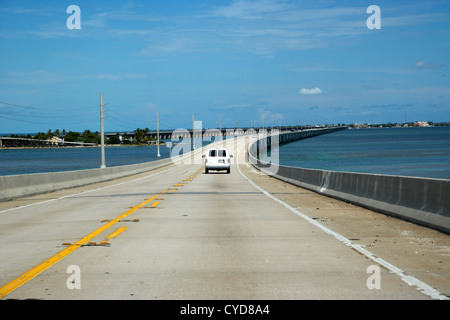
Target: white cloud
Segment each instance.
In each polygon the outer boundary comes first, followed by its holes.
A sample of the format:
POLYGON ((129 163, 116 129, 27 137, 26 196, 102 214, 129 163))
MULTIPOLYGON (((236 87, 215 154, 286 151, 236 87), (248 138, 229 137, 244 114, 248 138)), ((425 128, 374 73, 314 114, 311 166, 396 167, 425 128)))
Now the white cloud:
POLYGON ((267 127, 275 121, 276 123, 279 121, 284 120, 284 118, 282 114, 280 113, 274 112, 270 110, 264 109, 258 109, 259 116, 262 123, 265 123, 266 128, 267 127))
POLYGON ((440 68, 446 66, 442 64, 440 65, 439 65, 432 63, 427 63, 423 61, 418 61, 413 64, 414 69, 415 68, 420 69, 435 69, 440 68))
POLYGON ((247 103, 236 103, 238 104, 227 105, 223 105, 219 106, 217 105, 208 107, 208 110, 211 111, 223 110, 232 111, 238 111, 243 109, 247 109, 251 107, 251 105, 247 103))
POLYGON ((15 84, 24 85, 40 83, 40 84, 45 83, 58 83, 70 80, 70 78, 66 75, 62 73, 58 72, 41 70, 37 70, 35 71, 11 71, 6 73, 6 75, 2 75, 1 82, 8 84, 15 84))
POLYGON ((255 19, 260 19, 263 14, 276 12, 285 10, 290 7, 282 3, 271 0, 251 1, 241 0, 237 0, 228 5, 224 6, 217 7, 212 11, 211 15, 214 16, 230 18, 255 19))
POLYGON ((127 79, 142 79, 147 77, 147 75, 146 74, 138 73, 128 73, 124 74, 120 73, 115 74, 109 73, 98 73, 94 74, 88 74, 81 77, 81 79, 102 80, 117 81, 121 81, 127 79))
POLYGON ((305 95, 313 95, 322 94, 322 90, 320 88, 316 87, 314 88, 309 89, 305 88, 302 88, 299 92, 300 94, 305 95))

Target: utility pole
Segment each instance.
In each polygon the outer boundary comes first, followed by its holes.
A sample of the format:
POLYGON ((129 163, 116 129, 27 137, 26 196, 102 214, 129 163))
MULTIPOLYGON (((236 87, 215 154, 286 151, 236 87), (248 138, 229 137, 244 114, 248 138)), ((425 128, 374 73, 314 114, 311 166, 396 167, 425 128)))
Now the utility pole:
POLYGON ((159 133, 159 116, 157 111, 157 156, 159 159, 160 155, 160 148, 159 133))
POLYGON ((104 139, 104 126, 103 103, 102 94, 100 94, 100 111, 101 137, 101 164, 100 168, 106 168, 105 162, 105 158, 104 139))
POLYGON ((195 146, 194 131, 194 115, 192 115, 192 149, 195 150, 195 146))

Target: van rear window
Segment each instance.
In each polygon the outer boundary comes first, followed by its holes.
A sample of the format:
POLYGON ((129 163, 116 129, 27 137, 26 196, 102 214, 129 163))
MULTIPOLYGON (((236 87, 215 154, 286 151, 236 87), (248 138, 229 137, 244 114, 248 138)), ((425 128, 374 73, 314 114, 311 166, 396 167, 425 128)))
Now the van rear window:
POLYGON ((226 157, 226 150, 218 150, 218 156, 221 157, 226 157))
POLYGON ((210 150, 210 152, 209 156, 212 157, 216 157, 216 150, 210 150))

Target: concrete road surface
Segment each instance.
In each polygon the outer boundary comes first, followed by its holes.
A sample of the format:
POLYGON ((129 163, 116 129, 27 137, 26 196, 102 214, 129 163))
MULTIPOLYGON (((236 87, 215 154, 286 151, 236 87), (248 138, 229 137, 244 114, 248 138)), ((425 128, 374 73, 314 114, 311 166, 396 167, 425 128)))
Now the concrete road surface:
MULTIPOLYGON (((314 198, 314 208, 322 208, 321 215, 312 215, 314 222, 326 225, 326 214, 344 214, 346 204, 333 200, 335 204, 329 205, 329 199, 261 175, 245 163, 245 139, 236 139, 236 144, 227 145, 235 156, 230 175, 223 172, 204 173, 199 151, 193 164, 176 164, 147 173, 110 182, 0 203, 0 295, 5 299, 287 299, 422 299, 445 298, 449 277, 449 253, 442 251, 435 268, 442 267, 434 280, 446 282, 446 286, 424 287, 419 279, 407 276, 403 269, 399 273, 378 263, 383 257, 381 252, 374 255, 378 262, 292 211, 314 198), (276 201, 246 179, 254 180, 282 200, 276 201), (302 203, 286 205, 293 199, 302 203)), ((450 248, 447 235, 437 234, 445 249, 450 248)), ((368 243, 359 243, 364 250, 372 250, 368 243)), ((368 211, 353 206, 351 213, 368 211)), ((338 224, 339 235, 348 231, 338 224)))

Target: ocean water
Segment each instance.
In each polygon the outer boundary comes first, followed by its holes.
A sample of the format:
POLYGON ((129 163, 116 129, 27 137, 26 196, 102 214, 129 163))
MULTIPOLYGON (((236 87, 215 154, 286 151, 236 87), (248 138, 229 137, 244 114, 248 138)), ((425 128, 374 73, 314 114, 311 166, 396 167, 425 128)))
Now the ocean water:
MULTIPOLYGON (((397 128, 346 130, 281 145, 279 149, 280 164, 290 166, 339 171, 357 172, 450 179, 450 127, 430 127, 428 128, 397 128)), ((9 175, 100 168, 100 147, 89 148, 58 148, 36 149, 6 149, 0 150, 0 175, 9 175)), ((133 164, 158 160, 156 146, 122 146, 118 147, 105 147, 106 167, 133 164)), ((160 146, 161 159, 170 157, 170 149, 160 146)), ((203 141, 204 146, 211 142, 203 141)))
MULTIPOLYGON (((6 149, 0 150, 0 175, 9 175, 50 172, 80 170, 85 169, 99 168, 101 164, 101 149, 98 147, 78 147, 74 148, 59 148, 37 149, 6 149)), ((119 147, 105 147, 106 167, 139 163, 157 160, 157 146, 121 146, 119 147)), ((169 157, 169 149, 160 146, 161 159, 169 157)))
MULTIPOLYGON (((74 148, 38 148, 34 149, 30 148, 18 149, 0 149, 0 176, 50 172, 68 171, 99 168, 101 164, 101 151, 100 147, 76 147, 74 148)), ((153 161, 170 157, 171 153, 170 149, 163 145, 160 146, 160 158, 157 157, 157 147, 153 145, 141 146, 105 146, 105 162, 107 167, 135 164, 153 161)), ((212 138, 202 141, 204 146, 216 140, 212 138)), ((183 146, 179 146, 175 153, 179 154, 183 152, 183 146)), ((186 143, 184 140, 180 138, 179 143, 186 143)), ((196 146, 200 143, 196 137, 196 146)))
POLYGON ((450 127, 425 127, 423 128, 390 128, 368 129, 350 129, 281 145, 279 149, 280 165, 338 171, 357 172, 394 175, 450 179, 450 127))

